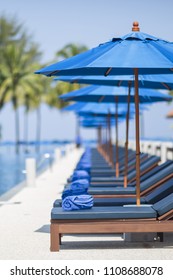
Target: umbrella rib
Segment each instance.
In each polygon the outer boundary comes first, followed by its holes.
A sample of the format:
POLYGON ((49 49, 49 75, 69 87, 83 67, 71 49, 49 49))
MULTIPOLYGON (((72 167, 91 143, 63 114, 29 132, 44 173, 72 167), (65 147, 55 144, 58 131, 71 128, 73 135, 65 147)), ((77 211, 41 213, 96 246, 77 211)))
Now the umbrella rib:
POLYGON ((121 86, 122 82, 122 81, 121 79, 118 83, 118 87, 121 86))
POLYGON ((98 102, 100 103, 104 100, 105 96, 101 96, 101 97, 98 102))
POLYGON ((106 71, 104 75, 104 76, 108 76, 110 72, 112 69, 112 67, 109 67, 106 71))
POLYGON ((167 89, 170 90, 172 90, 166 83, 162 82, 161 84, 167 89))
POLYGON ((58 73, 59 71, 60 70, 56 70, 52 72, 48 75, 51 76, 52 76, 58 73))

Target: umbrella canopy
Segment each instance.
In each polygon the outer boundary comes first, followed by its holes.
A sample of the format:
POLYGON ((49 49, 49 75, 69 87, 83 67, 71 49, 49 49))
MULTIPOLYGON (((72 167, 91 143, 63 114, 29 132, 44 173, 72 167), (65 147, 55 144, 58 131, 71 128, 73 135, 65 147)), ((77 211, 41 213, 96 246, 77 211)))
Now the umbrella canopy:
POLYGON ((156 73, 154 74, 172 73, 173 65, 173 43, 142 32, 141 33, 137 22, 133 22, 132 32, 122 37, 115 38, 92 49, 67 59, 43 68, 34 73, 43 74, 48 76, 77 75, 129 75, 134 74, 134 69, 137 68, 139 74, 149 74, 156 73))
POLYGON ((155 37, 141 32, 140 31, 138 23, 134 21, 133 25, 132 32, 124 36, 112 39, 111 41, 101 44, 97 47, 88 51, 65 60, 46 67, 35 72, 38 74, 43 74, 48 76, 77 75, 100 75, 104 76, 113 75, 134 75, 135 98, 136 124, 136 194, 137 200, 136 198, 137 205, 140 205, 140 165, 139 118, 139 107, 138 74, 172 74, 173 68, 173 43, 155 37))
MULTIPOLYGON (((80 115, 84 115, 83 116, 87 114, 98 116, 104 116, 109 114, 110 115, 115 116, 115 114, 117 113, 118 116, 125 116, 126 114, 127 109, 125 105, 126 104, 120 104, 119 108, 118 106, 118 111, 116 112, 116 108, 115 108, 114 104, 110 103, 102 103, 98 104, 93 102, 86 102, 88 103, 82 102, 76 102, 76 103, 69 105, 63 108, 62 111, 73 111, 80 115)), ((133 114, 135 113, 135 109, 133 105, 130 112, 133 114)), ((145 108, 146 107, 141 107, 141 109, 145 108)))
MULTIPOLYGON (((82 84, 94 84, 98 85, 115 86, 119 87, 120 86, 125 87, 123 86, 128 87, 130 81, 131 87, 134 87, 134 75, 125 76, 117 76, 119 75, 113 76, 106 76, 108 77, 102 76, 91 76, 87 75, 89 76, 63 76, 57 77, 53 80, 60 80, 66 82, 82 84)), ((140 88, 160 89, 163 90, 173 90, 173 76, 170 74, 161 74, 157 75, 153 74, 154 75, 149 74, 151 75, 139 75, 138 80, 139 78, 138 84, 140 88)))
MULTIPOLYGON (((63 99, 65 101, 72 101, 93 102, 110 102, 115 103, 115 96, 119 97, 118 98, 118 102, 123 103, 127 103, 127 99, 128 95, 127 87, 120 87, 106 86, 93 85, 70 92, 66 94, 61 95, 59 98, 63 99)), ((172 99, 171 95, 161 93, 161 92, 155 90, 143 88, 140 88, 139 95, 139 102, 142 103, 158 102, 163 101, 171 101, 172 99)), ((134 102, 135 96, 134 87, 132 91, 131 89, 130 98, 130 102, 134 102)))
MULTIPOLYGON (((107 124, 107 119, 106 117, 108 116, 102 117, 104 116, 95 117, 95 116, 93 117, 92 115, 88 115, 84 117, 80 117, 80 125, 86 124, 90 124, 92 125, 93 123, 93 126, 106 126, 107 124)), ((115 122, 114 118, 110 118, 110 124, 113 126, 115 122)), ((125 120, 125 117, 122 116, 119 120, 120 123, 122 121, 125 120)))

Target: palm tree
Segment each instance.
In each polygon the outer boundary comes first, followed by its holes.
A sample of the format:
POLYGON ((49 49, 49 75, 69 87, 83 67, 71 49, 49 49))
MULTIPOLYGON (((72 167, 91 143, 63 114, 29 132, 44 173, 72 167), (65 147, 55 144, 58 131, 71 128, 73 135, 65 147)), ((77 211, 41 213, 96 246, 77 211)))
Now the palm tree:
POLYGON ((51 94, 52 89, 49 81, 46 77, 42 76, 40 80, 40 77, 38 76, 36 76, 36 84, 35 97, 34 99, 35 103, 35 107, 37 116, 36 133, 36 140, 38 144, 36 146, 36 151, 38 154, 40 150, 41 134, 41 106, 44 101, 45 103, 45 98, 50 94, 51 94))
POLYGON ((77 44, 71 43, 66 45, 63 48, 56 53, 56 59, 57 57, 59 61, 60 60, 65 59, 78 54, 83 52, 89 49, 84 45, 77 44))
POLYGON ((20 40, 20 36, 19 35, 21 32, 22 28, 22 24, 19 24, 15 18, 8 18, 7 20, 6 16, 2 15, 1 17, 0 15, 0 59, 1 63, 0 72, 0 110, 2 109, 5 103, 9 101, 8 97, 6 96, 7 94, 8 88, 9 88, 7 79, 8 75, 8 74, 5 68, 4 53, 6 49, 6 47, 10 44, 12 44, 20 40))
MULTIPOLYGON (((60 60, 68 58, 72 56, 74 56, 87 50, 89 49, 84 45, 83 45, 71 43, 69 44, 68 44, 62 49, 56 53, 56 57, 60 60)), ((73 84, 62 82, 58 82, 56 88, 56 92, 58 97, 59 96, 66 93, 70 91, 79 89, 82 86, 78 84, 73 84)), ((78 117, 76 120, 76 139, 79 139, 80 137, 80 133, 79 122, 78 117)), ((62 107, 67 106, 67 102, 65 102, 60 99, 59 98, 58 104, 59 108, 64 108, 62 107)))
POLYGON ((40 56, 40 52, 38 50, 38 46, 32 42, 31 38, 23 28, 23 24, 19 23, 16 18, 7 18, 4 16, 0 16, 0 57, 1 61, 0 80, 0 109, 2 108, 5 102, 11 101, 15 112, 16 150, 17 153, 19 150, 19 142, 20 138, 19 131, 19 115, 18 108, 22 103, 24 98, 27 103, 25 96, 27 94, 26 89, 29 85, 29 80, 32 76, 35 68, 33 66, 40 56))
MULTIPOLYGON (((19 131, 19 115, 18 108, 20 104, 20 99, 24 93, 22 92, 23 84, 26 80, 26 77, 31 75, 31 68, 30 66, 35 60, 38 56, 38 53, 36 48, 32 46, 31 47, 28 51, 26 51, 26 47, 24 42, 23 41, 19 43, 17 48, 13 44, 8 46, 4 54, 4 58, 6 69, 8 74, 8 78, 6 78, 6 82, 8 85, 6 89, 6 91, 10 93, 12 104, 15 111, 15 117, 16 139, 16 151, 18 154, 19 148, 19 142, 20 138, 19 131)), ((2 87, 3 89, 3 84, 2 87)))

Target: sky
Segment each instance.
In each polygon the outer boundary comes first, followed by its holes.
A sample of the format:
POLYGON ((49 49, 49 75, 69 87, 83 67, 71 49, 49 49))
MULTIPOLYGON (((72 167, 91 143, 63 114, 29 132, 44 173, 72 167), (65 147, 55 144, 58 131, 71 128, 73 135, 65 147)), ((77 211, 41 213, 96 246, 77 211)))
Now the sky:
MULTIPOLYGON (((77 43, 86 45, 89 49, 107 41, 114 37, 125 35, 131 31, 133 21, 138 21, 140 26, 141 31, 158 37, 166 40, 173 41, 173 34, 172 30, 173 24, 173 19, 172 15, 173 9, 173 1, 171 0, 112 0, 50 0, 32 0, 28 1, 20 0, 0 0, 0 15, 4 14, 8 16, 16 16, 19 21, 23 23, 28 32, 33 35, 34 41, 38 43, 43 53, 42 62, 47 63, 54 59, 55 53, 69 43, 77 43)), ((53 139, 74 139, 76 122, 74 113, 64 113, 60 112, 56 109, 50 109, 44 104, 41 109, 42 117, 42 139, 52 140, 53 139)), ((151 105, 150 110, 144 112, 144 136, 158 138, 162 137, 173 138, 173 120, 166 119, 166 114, 173 109, 173 104, 160 104, 151 105)), ((0 114, 0 123, 2 127, 3 140, 14 140, 14 113, 10 104, 7 104, 0 114)), ((32 112, 29 116, 29 136, 31 140, 35 139, 36 112, 32 112)), ((92 138, 96 135, 95 130, 82 130, 82 134, 83 138, 92 138)), ((20 109, 21 123, 21 140, 23 136, 23 108, 20 109)), ((120 124, 120 137, 123 138, 125 131, 125 124, 120 124)), ((134 137, 134 125, 131 121, 130 137, 134 137)))

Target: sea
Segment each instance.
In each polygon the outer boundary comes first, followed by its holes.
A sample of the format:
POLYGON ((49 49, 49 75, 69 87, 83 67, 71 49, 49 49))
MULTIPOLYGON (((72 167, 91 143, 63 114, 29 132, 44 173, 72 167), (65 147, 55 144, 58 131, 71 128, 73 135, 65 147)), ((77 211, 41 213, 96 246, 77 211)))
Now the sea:
POLYGON ((21 143, 19 147, 19 152, 20 153, 16 154, 15 149, 15 144, 11 141, 7 142, 0 143, 0 196, 4 194, 10 190, 15 186, 25 181, 26 177, 26 170, 25 163, 27 158, 36 158, 36 168, 37 174, 44 171, 53 162, 54 158, 54 152, 57 147, 62 147, 62 154, 63 152, 63 147, 70 142, 66 141, 45 141, 38 144, 34 142, 30 142, 26 147, 25 143, 21 143))

